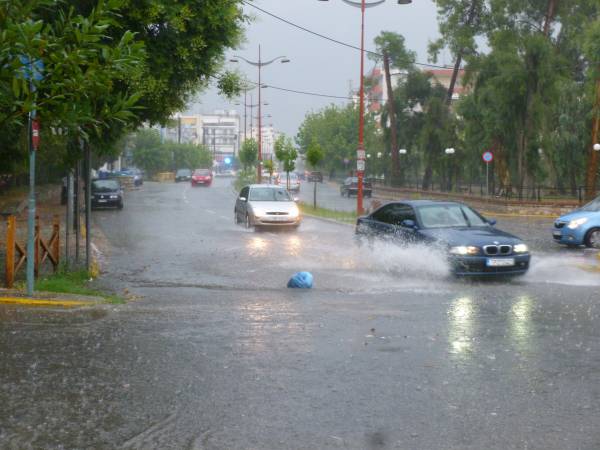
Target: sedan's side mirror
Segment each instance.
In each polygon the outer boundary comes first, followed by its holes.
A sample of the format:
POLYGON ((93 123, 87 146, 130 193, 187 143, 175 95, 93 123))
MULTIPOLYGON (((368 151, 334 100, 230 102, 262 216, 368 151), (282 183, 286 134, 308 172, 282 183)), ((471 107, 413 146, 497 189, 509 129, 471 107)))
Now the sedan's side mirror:
POLYGON ((416 227, 416 223, 415 221, 410 219, 406 219, 401 222, 401 226, 408 228, 415 229, 416 227))
POLYGON ((247 201, 246 197, 239 197, 239 200, 243 202, 246 202, 247 201))
POLYGON ((496 225, 497 221, 494 219, 489 219, 488 221, 489 225, 493 226, 496 225))

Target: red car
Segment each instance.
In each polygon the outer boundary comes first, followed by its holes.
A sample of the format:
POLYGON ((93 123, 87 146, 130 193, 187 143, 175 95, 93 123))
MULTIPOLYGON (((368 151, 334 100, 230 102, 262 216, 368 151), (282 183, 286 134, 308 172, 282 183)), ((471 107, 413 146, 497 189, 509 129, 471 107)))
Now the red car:
POLYGON ((212 182, 212 172, 207 169, 196 169, 193 173, 191 178, 191 182, 192 188, 199 185, 210 186, 212 182))

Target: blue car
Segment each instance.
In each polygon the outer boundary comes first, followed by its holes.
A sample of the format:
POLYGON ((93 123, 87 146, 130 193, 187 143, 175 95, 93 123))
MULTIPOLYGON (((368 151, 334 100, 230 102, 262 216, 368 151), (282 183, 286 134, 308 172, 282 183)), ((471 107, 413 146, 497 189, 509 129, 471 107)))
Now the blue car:
POLYGON ((600 248, 600 196, 596 199, 576 210, 560 217, 554 222, 553 237, 556 242, 570 246, 577 246, 584 245, 590 248, 600 248))
POLYGON ((356 234, 358 239, 380 237, 387 238, 401 245, 423 243, 437 246, 443 250, 454 274, 458 276, 504 276, 521 275, 527 272, 531 257, 528 247, 521 239, 494 227, 495 221, 486 219, 468 206, 460 203, 423 200, 391 202, 382 206, 371 214, 357 219, 356 234))

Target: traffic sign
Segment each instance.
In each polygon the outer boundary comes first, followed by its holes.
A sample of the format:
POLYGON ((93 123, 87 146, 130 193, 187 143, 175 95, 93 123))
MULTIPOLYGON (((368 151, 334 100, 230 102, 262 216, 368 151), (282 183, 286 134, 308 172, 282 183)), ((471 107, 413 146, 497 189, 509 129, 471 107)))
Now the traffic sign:
POLYGON ((361 171, 361 172, 365 170, 365 161, 359 159, 357 162, 357 171, 361 171))
POLYGON ((364 160, 366 156, 366 154, 365 150, 357 150, 357 159, 360 160, 364 160))
POLYGON ((483 161, 487 164, 491 163, 493 160, 493 153, 489 151, 487 151, 483 153, 482 157, 483 161))
POLYGON ((37 119, 33 119, 31 123, 31 138, 32 148, 35 152, 39 147, 40 139, 40 127, 39 122, 37 119))

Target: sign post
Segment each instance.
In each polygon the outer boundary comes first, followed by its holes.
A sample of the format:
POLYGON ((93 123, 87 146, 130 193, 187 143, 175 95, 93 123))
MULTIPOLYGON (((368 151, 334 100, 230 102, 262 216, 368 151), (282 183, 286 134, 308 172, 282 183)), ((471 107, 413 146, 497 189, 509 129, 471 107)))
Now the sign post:
POLYGON ((486 165, 486 191, 488 198, 490 193, 489 190, 489 166, 490 164, 493 160, 493 153, 489 151, 487 151, 483 153, 482 158, 486 165))
MULTIPOLYGON (((28 228, 27 251, 26 280, 27 295, 33 295, 34 285, 35 235, 35 222, 36 210, 35 187, 35 169, 36 151, 39 145, 40 139, 40 127, 39 122, 36 117, 36 108, 28 113, 28 136, 29 158, 29 189, 28 212, 28 228)), ((44 67, 42 60, 33 60, 27 56, 23 55, 19 58, 23 66, 20 76, 29 81, 30 89, 34 96, 36 95, 36 86, 34 82, 42 79, 42 74, 44 67)))

